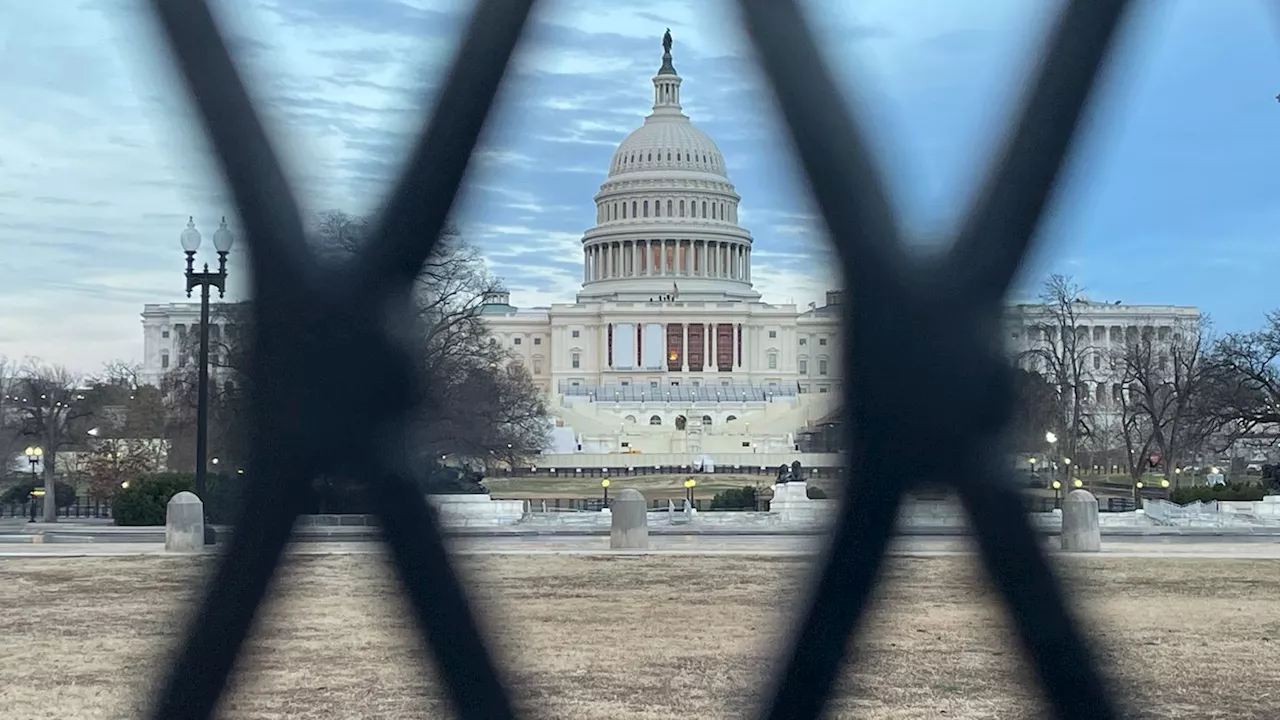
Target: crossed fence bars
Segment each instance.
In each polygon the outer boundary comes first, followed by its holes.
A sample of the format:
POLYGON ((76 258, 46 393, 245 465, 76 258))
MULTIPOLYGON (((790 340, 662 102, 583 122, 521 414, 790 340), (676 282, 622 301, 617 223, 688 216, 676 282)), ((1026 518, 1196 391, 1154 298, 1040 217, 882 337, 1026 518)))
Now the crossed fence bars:
MULTIPOLYGON (((971 213, 940 261, 910 258, 853 113, 846 107, 794 0, 739 0, 740 10, 836 247, 851 301, 845 304, 845 397, 851 482, 800 629, 791 642, 762 714, 771 719, 818 717, 844 664, 848 640, 868 604, 908 479, 891 460, 909 445, 926 441, 949 466, 925 467, 925 478, 954 486, 972 519, 984 563, 1002 595, 1058 717, 1112 719, 1116 709, 999 461, 995 442, 1010 405, 1011 383, 999 350, 999 305, 1034 235, 1105 56, 1128 5, 1124 0, 1072 0, 1051 34, 1039 72, 971 213), (962 413, 914 413, 923 406, 965 408, 962 413)), ((251 462, 262 481, 249 488, 232 538, 153 711, 156 718, 207 718, 213 711, 290 535, 299 488, 321 471, 373 474, 377 506, 400 578, 460 718, 514 718, 511 694, 495 666, 445 549, 434 515, 414 488, 404 462, 402 418, 422 395, 410 367, 411 348, 397 334, 413 278, 435 245, 534 0, 479 0, 438 102, 364 252, 344 266, 323 263, 307 250, 297 204, 205 0, 152 0, 153 9, 188 86, 240 212, 253 265, 255 333, 251 363, 251 462), (356 461, 338 448, 379 446, 356 461)))

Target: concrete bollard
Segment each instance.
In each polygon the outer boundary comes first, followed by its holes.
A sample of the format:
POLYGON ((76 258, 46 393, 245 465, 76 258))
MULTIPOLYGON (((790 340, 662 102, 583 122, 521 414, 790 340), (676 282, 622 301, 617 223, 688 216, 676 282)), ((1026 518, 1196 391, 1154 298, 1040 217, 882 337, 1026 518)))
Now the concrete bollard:
POLYGON ((1101 540, 1098 502, 1092 494, 1082 488, 1069 492, 1063 503, 1062 512, 1061 549, 1070 552, 1098 552, 1101 548, 1101 540))
POLYGON ((172 552, 202 552, 205 544, 205 530, 203 508, 203 502, 193 493, 184 491, 176 494, 167 504, 165 535, 165 550, 172 552))
POLYGON ((611 528, 610 545, 611 549, 648 549, 647 513, 646 500, 638 490, 628 488, 621 490, 611 504, 611 528))

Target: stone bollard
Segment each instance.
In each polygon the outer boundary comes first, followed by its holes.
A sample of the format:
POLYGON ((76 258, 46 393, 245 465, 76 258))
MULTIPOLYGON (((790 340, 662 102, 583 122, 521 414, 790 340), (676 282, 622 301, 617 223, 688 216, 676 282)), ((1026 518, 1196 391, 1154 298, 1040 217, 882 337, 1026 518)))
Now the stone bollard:
POLYGON ((201 552, 205 544, 205 531, 203 509, 203 502, 193 493, 184 491, 176 494, 167 504, 165 535, 165 550, 172 552, 201 552))
POLYGON ((1063 503, 1062 512, 1061 549, 1070 552, 1098 552, 1101 548, 1101 540, 1098 502, 1092 494, 1082 488, 1069 492, 1063 503))
POLYGON ((648 549, 647 513, 646 500, 638 490, 628 488, 621 490, 611 504, 611 528, 610 545, 611 549, 648 549))

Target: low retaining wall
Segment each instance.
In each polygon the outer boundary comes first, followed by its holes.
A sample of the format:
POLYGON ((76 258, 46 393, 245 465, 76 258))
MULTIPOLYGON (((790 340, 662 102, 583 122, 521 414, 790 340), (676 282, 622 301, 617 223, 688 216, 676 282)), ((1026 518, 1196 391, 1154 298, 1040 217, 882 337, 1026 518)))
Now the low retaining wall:
MULTIPOLYGON (((685 511, 680 505, 648 512, 650 527, 689 525, 751 531, 767 528, 824 528, 833 523, 837 500, 808 500, 804 482, 776 486, 769 512, 740 511, 710 512, 685 511)), ((478 495, 428 495, 445 527, 476 528, 519 525, 537 530, 608 528, 612 519, 609 511, 539 511, 536 501, 500 500, 478 495)), ((1280 496, 1273 496, 1256 503, 1218 503, 1211 513, 1200 508, 1195 514, 1171 503, 1159 506, 1162 515, 1149 514, 1144 510, 1099 514, 1101 527, 1140 529, 1167 526, 1202 528, 1256 528, 1280 527, 1280 496), (1169 511, 1175 507, 1184 511, 1181 515, 1169 511)), ((959 502, 953 499, 931 499, 907 498, 900 510, 897 526, 905 531, 936 529, 964 531, 970 522, 959 502)), ((347 526, 377 526, 375 515, 311 515, 298 518, 299 529, 347 526)), ((1028 514, 1036 528, 1055 533, 1061 529, 1061 510, 1028 514)))

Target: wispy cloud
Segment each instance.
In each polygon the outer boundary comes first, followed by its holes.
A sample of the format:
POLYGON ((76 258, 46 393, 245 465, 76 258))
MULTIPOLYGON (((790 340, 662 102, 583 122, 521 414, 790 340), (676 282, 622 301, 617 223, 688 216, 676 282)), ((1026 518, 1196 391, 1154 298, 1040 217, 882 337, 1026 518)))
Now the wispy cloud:
MULTIPOLYGON (((231 207, 194 114, 141 2, 107 0, 97 3, 15 3, 0 30, 0 91, 7 101, 0 117, 0 308, 0 355, 40 355, 89 371, 108 358, 139 356, 141 304, 185 300, 177 238, 189 215, 208 233, 231 207)), ((837 281, 836 258, 730 3, 654 0, 645 3, 551 0, 539 6, 472 167, 456 219, 524 306, 570 301, 581 282, 581 233, 594 222, 593 200, 616 146, 648 113, 661 31, 672 27, 687 113, 718 142, 743 201, 740 219, 755 237, 753 278, 767 301, 808 303, 837 281)), ((1270 69, 1276 41, 1265 9, 1244 3, 1169 3, 1151 7, 1131 27, 1023 280, 1023 292, 1049 269, 1075 273, 1087 287, 1128 300, 1201 304, 1227 329, 1253 324, 1274 301, 1266 274, 1280 217, 1270 178, 1280 156, 1270 69)), ((446 72, 471 3, 460 0, 221 0, 216 9, 307 213, 330 207, 369 213, 397 176, 446 72)), ((871 136, 905 229, 914 238, 942 238, 960 218, 1057 4, 991 0, 979 11, 951 0, 814 0, 806 4, 822 43, 871 136)), ((235 288, 245 288, 248 271, 240 248, 231 256, 235 288)))

